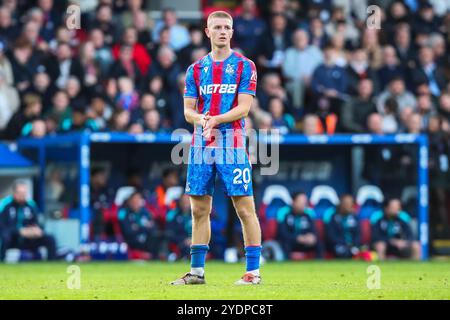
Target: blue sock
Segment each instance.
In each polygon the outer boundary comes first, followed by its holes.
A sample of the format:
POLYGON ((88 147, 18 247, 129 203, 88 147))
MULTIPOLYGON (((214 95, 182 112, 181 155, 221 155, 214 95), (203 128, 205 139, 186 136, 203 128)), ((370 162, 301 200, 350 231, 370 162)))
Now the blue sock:
POLYGON ((190 250, 191 256, 191 268, 204 268, 205 264, 206 256, 209 246, 207 245, 191 245, 191 252, 190 250))
POLYGON ((260 258, 262 246, 247 246, 245 247, 246 265, 246 272, 251 271, 258 270, 260 267, 260 258))

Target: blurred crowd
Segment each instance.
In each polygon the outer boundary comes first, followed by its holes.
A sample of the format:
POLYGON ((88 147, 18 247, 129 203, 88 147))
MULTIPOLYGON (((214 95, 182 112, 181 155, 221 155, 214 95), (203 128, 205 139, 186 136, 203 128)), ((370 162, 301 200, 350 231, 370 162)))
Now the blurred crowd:
MULTIPOLYGON (((343 132, 385 134, 403 132, 415 133, 428 132, 432 135, 446 135, 450 132, 449 43, 450 14, 448 1, 340 0, 302 1, 275 0, 269 1, 245 0, 232 2, 228 9, 234 16, 234 34, 232 47, 250 58, 256 63, 259 73, 257 96, 247 123, 249 128, 279 128, 282 133, 299 132, 310 134, 343 132), (379 8, 368 14, 365 9, 373 3, 379 8)), ((13 140, 20 136, 40 137, 47 134, 79 130, 128 132, 133 133, 170 131, 176 128, 189 128, 181 113, 185 70, 189 65, 209 52, 209 44, 203 32, 204 20, 180 22, 175 9, 168 8, 163 11, 161 19, 151 20, 145 0, 113 1, 109 0, 81 1, 81 29, 69 29, 66 25, 70 16, 66 12, 69 1, 38 0, 34 1, 2 0, 0 8, 0 123, 2 138, 13 140)))
MULTIPOLYGON (((450 188, 449 158, 450 154, 450 3, 443 0, 273 0, 269 1, 243 0, 239 1, 220 1, 234 17, 234 32, 232 48, 252 59, 258 68, 258 84, 257 95, 246 123, 247 128, 263 129, 278 128, 282 134, 295 132, 307 134, 370 133, 379 135, 397 133, 427 133, 430 144, 429 162, 430 174, 431 218, 448 228, 447 195, 450 188), (372 4, 378 6, 368 14, 367 9, 372 4)), ((210 46, 204 33, 205 19, 180 19, 175 8, 165 8, 160 19, 153 19, 148 9, 149 0, 131 0, 55 1, 51 0, 0 0, 0 140, 14 140, 22 136, 41 137, 52 134, 80 130, 138 133, 163 133, 179 128, 193 129, 186 123, 182 112, 185 71, 188 66, 209 52, 210 46), (70 3, 81 4, 81 29, 69 29, 66 9, 70 3)), ((364 178, 389 193, 389 188, 395 190, 399 183, 415 184, 414 162, 417 152, 405 146, 400 148, 375 147, 365 152, 364 178)), ((215 1, 201 1, 204 15, 214 9, 215 1)))

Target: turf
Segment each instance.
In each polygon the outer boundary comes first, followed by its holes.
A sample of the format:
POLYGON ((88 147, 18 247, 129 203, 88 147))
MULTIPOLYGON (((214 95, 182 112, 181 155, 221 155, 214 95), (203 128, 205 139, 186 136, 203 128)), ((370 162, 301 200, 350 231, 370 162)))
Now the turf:
POLYGON ((206 286, 169 286, 168 282, 187 271, 188 263, 136 262, 108 263, 80 263, 81 277, 81 289, 67 289, 68 276, 67 269, 69 265, 62 263, 26 263, 15 265, 0 264, 0 299, 194 299, 198 300, 203 299, 450 299, 450 261, 438 261, 422 263, 418 262, 389 262, 377 263, 381 271, 381 289, 367 289, 368 269, 369 264, 363 262, 347 261, 308 262, 267 263, 262 267, 263 285, 239 287, 232 284, 242 275, 243 264, 226 264, 218 262, 207 262, 206 286))

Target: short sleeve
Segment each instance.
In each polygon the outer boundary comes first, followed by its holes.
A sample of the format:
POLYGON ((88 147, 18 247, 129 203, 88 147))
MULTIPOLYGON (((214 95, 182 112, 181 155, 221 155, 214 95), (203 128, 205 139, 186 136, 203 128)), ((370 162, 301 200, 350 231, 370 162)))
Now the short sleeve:
POLYGON ((186 75, 185 84, 184 95, 185 99, 187 97, 194 98, 198 98, 198 91, 194 75, 194 65, 191 65, 188 69, 186 75))
POLYGON ((252 60, 245 60, 244 63, 242 71, 240 83, 239 84, 238 93, 245 93, 250 94, 254 96, 256 95, 257 75, 257 73, 255 65, 252 60))

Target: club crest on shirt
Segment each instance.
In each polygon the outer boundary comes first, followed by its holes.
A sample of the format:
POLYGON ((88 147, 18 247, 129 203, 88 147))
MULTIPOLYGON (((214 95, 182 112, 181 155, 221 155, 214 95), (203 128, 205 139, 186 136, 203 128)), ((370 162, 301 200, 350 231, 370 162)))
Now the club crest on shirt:
POLYGON ((225 70, 226 73, 232 75, 230 74, 234 74, 234 70, 232 65, 228 64, 226 68, 226 72, 225 70))

